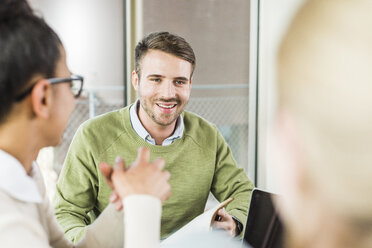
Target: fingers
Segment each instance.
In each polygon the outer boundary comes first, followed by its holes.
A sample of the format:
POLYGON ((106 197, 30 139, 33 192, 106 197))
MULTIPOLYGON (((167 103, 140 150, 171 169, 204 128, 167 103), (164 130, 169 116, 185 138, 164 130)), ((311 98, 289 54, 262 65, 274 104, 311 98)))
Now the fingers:
POLYGON ((111 179, 114 186, 117 191, 119 191, 119 188, 124 184, 125 178, 125 172, 121 170, 114 170, 114 172, 112 174, 111 179))
POLYGON ((167 182, 170 178, 171 176, 172 175, 168 172, 170 171, 164 171, 163 174, 163 176, 167 182))
POLYGON ((223 209, 220 209, 218 212, 219 217, 220 215, 219 221, 214 221, 213 224, 214 227, 217 228, 225 230, 232 236, 235 236, 236 226, 236 224, 232 217, 223 209))
POLYGON ((165 164, 165 160, 161 158, 158 158, 152 162, 153 166, 154 166, 160 171, 164 168, 165 164))
POLYGON ((116 205, 117 209, 122 209, 122 204, 120 199, 122 199, 131 194, 147 194, 158 198, 163 202, 169 198, 171 194, 171 187, 168 181, 170 177, 170 173, 167 171, 162 171, 165 165, 165 161, 161 158, 157 159, 151 163, 149 162, 150 152, 148 148, 141 147, 138 151, 137 159, 136 160, 129 169, 125 169, 125 164, 123 159, 119 157, 115 160, 114 169, 109 170, 106 164, 102 164, 103 174, 108 175, 114 191, 113 195, 110 197, 110 201, 116 205))
POLYGON ((122 201, 118 201, 114 203, 115 205, 116 210, 119 211, 123 209, 123 206, 122 201))
POLYGON ((112 177, 113 170, 110 165, 104 162, 100 163, 99 166, 100 170, 105 177, 106 179, 106 181, 111 188, 113 189, 113 184, 111 180, 111 175, 112 177))
POLYGON ((125 164, 124 160, 120 157, 118 157, 120 156, 116 157, 114 166, 114 170, 118 170, 123 171, 125 170, 125 164))
POLYGON ((229 217, 232 219, 230 215, 228 214, 224 208, 222 208, 218 210, 218 214, 221 218, 221 220, 229 219, 229 217))
POLYGON ((167 182, 165 186, 163 187, 163 191, 161 195, 160 199, 162 203, 168 199, 170 197, 171 193, 171 187, 169 183, 167 182))
POLYGON ((234 223, 231 223, 227 221, 214 221, 213 223, 213 227, 219 229, 225 230, 230 236, 235 236, 235 232, 234 223))
POLYGON ((134 164, 137 165, 144 165, 148 163, 150 155, 149 149, 145 147, 141 147, 138 149, 138 153, 137 158, 134 164))
POLYGON ((217 228, 227 230, 229 230, 229 223, 226 221, 214 221, 213 224, 214 227, 217 228))
POLYGON ((120 211, 123 207, 123 205, 121 199, 117 193, 117 192, 114 191, 111 195, 109 199, 111 203, 113 203, 115 206, 116 210, 120 211))
POLYGON ((103 175, 107 178, 110 178, 112 173, 112 169, 109 164, 108 164, 104 162, 103 162, 99 164, 100 171, 101 171, 103 175))

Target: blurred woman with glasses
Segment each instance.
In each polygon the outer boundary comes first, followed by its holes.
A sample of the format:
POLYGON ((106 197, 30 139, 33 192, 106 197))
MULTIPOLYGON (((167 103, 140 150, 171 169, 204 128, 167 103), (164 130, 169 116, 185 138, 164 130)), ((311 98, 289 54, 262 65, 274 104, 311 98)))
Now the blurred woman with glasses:
MULTIPOLYGON (((51 207, 45 194, 45 187, 35 160, 41 148, 58 145, 75 105, 75 99, 82 92, 83 78, 72 74, 66 64, 66 54, 62 44, 56 33, 40 18, 35 15, 25 0, 3 0, 0 5, 0 197, 0 247, 70 247, 74 245, 66 240, 56 221, 51 207)), ((136 215, 140 211, 151 212, 146 221, 160 222, 161 204, 169 195, 170 187, 168 183, 169 173, 161 171, 165 161, 159 160, 149 164, 146 150, 140 150, 138 165, 125 171, 123 169, 123 161, 118 158, 119 170, 113 170, 107 165, 101 169, 107 177, 111 186, 118 185, 116 193, 136 215), (150 186, 143 185, 143 181, 151 182, 150 186)), ((124 218, 110 204, 93 225, 87 227, 85 238, 77 247, 120 247, 123 243, 123 234, 116 231, 116 223, 124 218)), ((155 226, 153 244, 157 244, 160 236, 155 226)), ((126 224, 132 225, 130 221, 126 224)))

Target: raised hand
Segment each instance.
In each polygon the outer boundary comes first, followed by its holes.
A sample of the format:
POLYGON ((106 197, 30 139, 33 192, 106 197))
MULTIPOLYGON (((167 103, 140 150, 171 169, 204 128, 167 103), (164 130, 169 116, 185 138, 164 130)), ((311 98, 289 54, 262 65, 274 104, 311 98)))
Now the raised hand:
POLYGON ((170 197, 170 186, 168 182, 171 174, 167 171, 161 171, 164 167, 165 163, 163 159, 157 159, 150 163, 149 158, 150 154, 148 148, 140 148, 138 154, 136 161, 126 170, 125 169, 124 161, 121 159, 117 159, 113 170, 107 163, 100 163, 100 169, 105 176, 109 185, 113 188, 114 192, 111 198, 117 198, 118 195, 122 199, 131 194, 144 194, 153 196, 160 199, 163 202, 170 197))

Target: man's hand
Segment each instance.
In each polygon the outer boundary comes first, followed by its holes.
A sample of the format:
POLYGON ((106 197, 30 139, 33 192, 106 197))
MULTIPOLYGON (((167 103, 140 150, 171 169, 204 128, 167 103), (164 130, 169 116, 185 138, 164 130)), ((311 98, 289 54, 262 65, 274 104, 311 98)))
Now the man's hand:
POLYGON ((226 209, 220 209, 217 214, 216 220, 213 221, 213 227, 226 230, 229 235, 233 237, 236 236, 236 224, 234 220, 225 210, 226 209))
POLYGON ((158 159, 150 163, 149 158, 150 154, 148 148, 140 148, 136 161, 126 171, 124 161, 121 159, 117 159, 113 169, 106 163, 101 163, 99 167, 106 178, 108 184, 114 191, 110 198, 110 201, 115 203, 115 205, 121 207, 121 200, 131 194, 145 194, 153 196, 160 199, 163 202, 170 197, 170 186, 168 182, 171 174, 167 171, 162 171, 165 164, 164 159, 158 159))

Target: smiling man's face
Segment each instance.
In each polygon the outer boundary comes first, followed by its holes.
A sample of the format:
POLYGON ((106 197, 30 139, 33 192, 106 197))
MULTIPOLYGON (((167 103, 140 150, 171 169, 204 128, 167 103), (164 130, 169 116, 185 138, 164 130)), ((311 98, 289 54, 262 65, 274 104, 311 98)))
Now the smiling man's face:
POLYGON ((173 55, 157 50, 151 50, 146 53, 141 62, 141 69, 140 78, 134 71, 132 77, 132 83, 138 94, 140 102, 139 117, 142 123, 145 127, 162 126, 164 127, 175 124, 175 122, 184 109, 188 102, 191 90, 191 78, 192 66, 189 62, 173 55))

